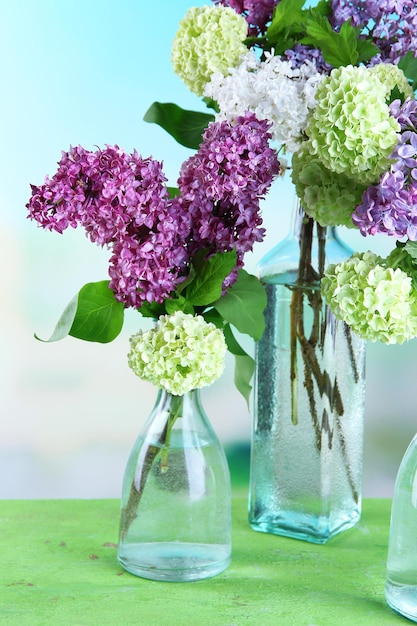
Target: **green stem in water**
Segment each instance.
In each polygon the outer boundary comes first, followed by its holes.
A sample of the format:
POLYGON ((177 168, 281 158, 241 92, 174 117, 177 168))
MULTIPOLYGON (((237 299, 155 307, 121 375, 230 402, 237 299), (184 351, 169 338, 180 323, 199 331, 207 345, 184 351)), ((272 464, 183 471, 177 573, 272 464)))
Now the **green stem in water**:
MULTIPOLYGON (((318 244, 317 272, 312 265, 312 251, 314 220, 304 216, 300 241, 300 257, 296 284, 288 287, 292 288, 290 335, 290 361, 292 424, 298 424, 298 380, 297 351, 299 346, 304 365, 304 386, 307 393, 314 430, 317 450, 321 451, 323 431, 328 433, 329 448, 331 447, 335 427, 338 432, 341 449, 347 471, 347 476, 355 502, 358 502, 359 495, 354 482, 349 462, 341 417, 344 413, 343 401, 339 389, 337 379, 332 382, 326 370, 322 371, 317 352, 323 350, 327 326, 326 316, 323 312, 323 304, 319 283, 324 273, 325 260, 326 229, 316 223, 318 244), (321 397, 327 396, 330 410, 335 415, 335 426, 331 428, 327 410, 323 409, 322 421, 318 417, 315 395, 315 384, 321 397), (313 320, 309 338, 306 336, 304 324, 304 309, 306 297, 313 313, 313 320)), ((350 329, 346 329, 346 336, 355 383, 360 379, 352 344, 350 329)))
POLYGON ((176 420, 182 411, 183 403, 183 396, 172 396, 170 410, 164 427, 160 434, 156 443, 148 445, 143 451, 144 457, 139 478, 137 475, 133 479, 129 494, 128 500, 121 513, 121 519, 120 538, 123 539, 126 537, 130 527, 136 517, 137 508, 142 497, 147 480, 155 459, 159 453, 161 453, 160 468, 161 473, 168 471, 168 451, 171 439, 172 429, 176 420))
POLYGON ((161 473, 165 473, 168 469, 168 453, 170 445, 171 439, 172 430, 176 420, 179 416, 182 411, 183 405, 183 396, 173 396, 171 401, 171 405, 172 409, 170 411, 167 422, 166 431, 165 441, 161 453, 161 460, 160 467, 161 473))

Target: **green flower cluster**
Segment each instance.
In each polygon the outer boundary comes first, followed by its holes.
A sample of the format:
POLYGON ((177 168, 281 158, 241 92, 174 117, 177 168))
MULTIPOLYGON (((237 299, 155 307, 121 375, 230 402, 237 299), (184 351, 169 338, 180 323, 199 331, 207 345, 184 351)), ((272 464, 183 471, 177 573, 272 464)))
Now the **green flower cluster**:
POLYGON ((223 332, 213 324, 206 322, 202 316, 194 316, 177 310, 173 315, 161 315, 155 327, 147 331, 140 331, 130 338, 130 350, 128 356, 128 364, 137 376, 175 395, 182 395, 191 390, 209 385, 217 379, 223 372, 225 364, 225 355, 227 348, 224 337, 223 332))
POLYGON ((369 184, 377 182, 383 172, 390 168, 390 155, 398 140, 397 133, 401 130, 398 122, 391 116, 386 101, 387 91, 377 74, 362 66, 355 67, 351 65, 334 69, 329 76, 324 77, 317 88, 316 97, 317 104, 307 129, 313 149, 326 168, 345 175, 363 184, 369 184))
POLYGON ((405 99, 409 97, 414 99, 414 91, 403 71, 396 65, 388 63, 380 63, 368 69, 369 72, 377 76, 380 81, 384 86, 386 97, 389 97, 392 91, 396 88, 402 93, 405 99))
POLYGON ((354 227, 351 216, 353 207, 361 202, 362 193, 367 187, 342 174, 337 174, 324 167, 320 158, 314 154, 310 142, 308 141, 303 143, 301 148, 293 155, 291 177, 296 189, 296 192, 305 211, 322 226, 334 226, 342 225, 350 228, 354 227))
POLYGON ((355 252, 347 261, 329 266, 322 280, 322 292, 334 315, 345 322, 359 335, 364 339, 372 341, 381 341, 388 344, 401 343, 417 336, 417 293, 412 287, 411 277, 399 268, 386 267, 386 261, 370 251, 363 253, 355 252))
POLYGON ((214 72, 219 72, 227 76, 229 68, 237 65, 241 55, 246 54, 247 49, 243 42, 247 36, 247 23, 244 17, 229 7, 205 5, 201 7, 191 7, 181 21, 172 45, 172 54, 171 58, 174 71, 179 76, 192 92, 202 97, 205 86, 210 80, 214 72))

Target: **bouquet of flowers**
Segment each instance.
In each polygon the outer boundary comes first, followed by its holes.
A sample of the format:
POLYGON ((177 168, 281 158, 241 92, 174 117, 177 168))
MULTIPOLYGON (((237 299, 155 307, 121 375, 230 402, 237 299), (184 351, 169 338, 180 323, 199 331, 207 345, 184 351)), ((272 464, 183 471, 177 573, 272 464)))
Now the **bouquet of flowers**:
POLYGON ((221 372, 219 364, 209 365, 220 340, 212 328, 219 331, 236 359, 236 385, 245 397, 249 395, 253 361, 236 340, 232 327, 257 339, 262 335, 264 323, 263 313, 266 301, 263 286, 243 269, 244 254, 263 236, 258 204, 280 169, 275 151, 269 147, 269 124, 248 113, 231 121, 212 122, 205 131, 198 150, 182 165, 177 188, 167 187, 161 163, 150 157, 145 159, 136 152, 128 154, 117 146, 109 146, 92 152, 78 145, 63 153, 56 173, 39 186, 32 186, 32 194, 28 203, 29 217, 45 229, 62 233, 69 227, 82 227, 91 241, 110 250, 109 273, 111 279, 85 285, 67 307, 48 341, 55 341, 68 335, 89 341, 110 342, 118 335, 122 327, 125 308, 132 307, 144 316, 161 319, 178 329, 181 321, 186 337, 173 331, 175 342, 169 341, 167 329, 162 338, 165 357, 175 343, 177 355, 167 359, 165 376, 158 375, 158 362, 154 363, 153 378, 149 372, 149 350, 139 350, 139 337, 132 339, 131 366, 137 374, 181 396, 191 385, 200 387, 211 383, 221 372), (200 378, 192 374, 197 366, 205 370, 200 378), (191 324, 187 318, 197 316, 198 324, 191 324))
MULTIPOLYGON (((417 83, 417 4, 412 0, 321 0, 308 9, 304 0, 216 0, 213 5, 190 8, 181 22, 172 47, 173 69, 191 90, 213 109, 213 114, 184 111, 172 104, 154 103, 145 116, 146 121, 158 123, 183 144, 193 147, 198 128, 214 120, 231 122, 251 111, 259 120, 268 121, 284 169, 283 153, 291 158, 291 177, 305 214, 318 228, 341 225, 359 229, 363 236, 386 234, 396 239, 396 247, 385 260, 372 252, 356 253, 347 262, 326 268, 325 275, 314 276, 312 281, 322 280, 322 290, 333 313, 363 338, 398 344, 417 335, 417 103, 414 96, 417 83)), ((301 259, 300 274, 313 276, 301 259)))

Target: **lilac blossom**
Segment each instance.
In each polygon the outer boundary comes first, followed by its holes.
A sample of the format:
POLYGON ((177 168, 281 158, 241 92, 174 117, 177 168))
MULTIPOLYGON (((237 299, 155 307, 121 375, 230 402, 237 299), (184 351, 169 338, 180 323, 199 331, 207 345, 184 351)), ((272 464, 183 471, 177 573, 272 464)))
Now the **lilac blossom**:
POLYGON ((370 31, 375 42, 381 50, 380 60, 384 61, 389 60, 395 62, 410 51, 417 57, 417 5, 415 0, 332 0, 331 5, 333 14, 331 20, 334 27, 339 27, 349 19, 354 26, 358 26, 370 31))
MULTIPOLYGON (((79 146, 63 153, 56 174, 39 187, 32 185, 32 195, 27 205, 30 218, 36 220, 43 228, 61 233, 68 227, 83 227, 92 242, 110 247, 110 287, 118 300, 131 307, 140 307, 145 301, 161 303, 172 295, 188 273, 192 255, 202 249, 213 252, 237 249, 238 266, 243 265, 243 254, 252 248, 253 243, 263 238, 258 200, 267 190, 279 168, 276 154, 269 146, 269 122, 259 122, 252 113, 232 123, 212 123, 205 133, 199 151, 183 165, 179 181, 181 197, 170 198, 161 164, 151 158, 144 159, 135 152, 128 154, 116 146, 92 152, 79 146)), ((235 269, 225 282, 226 287, 235 280, 235 269)))
POLYGON ((110 288, 114 291, 116 298, 127 306, 136 308, 141 306, 144 301, 161 303, 172 294, 187 275, 190 259, 186 244, 189 238, 191 224, 189 215, 179 204, 175 198, 167 201, 162 211, 153 220, 148 227, 138 227, 133 223, 126 231, 124 236, 114 243, 110 260, 109 274, 111 279, 110 288))
POLYGON ((271 21, 274 9, 280 0, 213 0, 215 4, 220 4, 232 8, 238 13, 244 16, 248 24, 248 35, 255 36, 262 34, 266 31, 268 23, 271 21))
POLYGON ((402 130, 412 129, 417 130, 417 100, 409 98, 403 103, 398 99, 393 101, 390 106, 390 111, 392 116, 398 121, 400 125, 402 130))
POLYGON ((79 146, 62 153, 62 157, 58 164, 58 170, 52 178, 47 177, 43 186, 32 186, 32 195, 27 207, 31 218, 39 222, 43 228, 61 233, 68 227, 83 226, 91 240, 101 245, 108 245, 122 236, 129 225, 152 227, 155 220, 165 206, 168 196, 161 164, 151 159, 144 159, 135 152, 130 156, 117 146, 109 147, 92 152, 79 146))
POLYGON ((112 250, 109 273, 111 278, 110 287, 114 290, 116 298, 129 306, 138 307, 144 300, 160 302, 171 293, 184 278, 182 274, 188 258, 184 243, 190 232, 189 217, 170 201, 161 164, 150 158, 144 159, 135 151, 131 156, 115 146, 91 152, 79 146, 63 153, 57 173, 40 187, 32 186, 32 196, 28 204, 29 217, 37 221, 43 228, 61 233, 68 227, 82 226, 91 240, 97 244, 110 246, 112 250))
POLYGON ((353 223, 359 228, 362 235, 372 235, 383 233, 400 239, 406 237, 413 241, 417 240, 417 184, 413 183, 406 185, 404 173, 400 171, 392 172, 384 173, 378 185, 372 185, 365 191, 362 197, 362 204, 357 206, 352 216, 353 223))
POLYGON ((406 237, 413 241, 417 241, 417 104, 415 100, 407 99, 402 105, 399 99, 390 104, 391 115, 399 122, 402 132, 399 136, 398 142, 391 155, 392 163, 390 170, 383 175, 377 185, 371 185, 363 194, 361 204, 357 206, 352 216, 353 223, 358 227, 363 235, 373 235, 379 233, 383 233, 400 238, 406 237))
POLYGON ((315 48, 311 48, 303 44, 296 43, 293 48, 285 51, 281 56, 282 60, 289 60, 294 68, 299 68, 306 63, 314 63, 317 72, 321 74, 328 74, 332 68, 324 59, 320 50, 315 48))
POLYGON ((264 233, 259 203, 260 199, 267 191, 273 179, 279 173, 279 164, 275 151, 269 147, 270 123, 265 120, 259 121, 254 114, 246 112, 245 116, 238 116, 235 123, 224 121, 210 124, 205 133, 198 152, 183 164, 178 181, 180 192, 179 205, 191 215, 192 231, 189 247, 190 256, 200 249, 206 249, 211 253, 236 249, 239 267, 243 264, 243 255, 252 248, 254 243, 263 239, 264 233))

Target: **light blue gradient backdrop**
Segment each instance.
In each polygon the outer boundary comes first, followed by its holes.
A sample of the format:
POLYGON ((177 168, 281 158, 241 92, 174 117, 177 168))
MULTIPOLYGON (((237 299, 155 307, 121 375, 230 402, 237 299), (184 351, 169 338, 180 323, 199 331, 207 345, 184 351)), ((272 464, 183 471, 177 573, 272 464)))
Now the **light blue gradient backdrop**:
MULTIPOLYGON (((62 150, 81 143, 85 148, 114 144, 162 160, 170 183, 174 185, 181 162, 190 155, 159 128, 141 121, 152 101, 173 101, 185 108, 205 110, 203 104, 175 77, 170 64, 170 46, 179 21, 190 6, 207 3, 183 1, 146 3, 141 0, 121 0, 117 3, 95 0, 27 0, 3 3, 0 9, 0 54, 2 69, 0 178, 2 281, 0 316, 1 341, 0 414, 0 497, 117 497, 129 449, 153 403, 155 389, 135 377, 126 365, 129 334, 144 324, 135 312, 128 312, 124 331, 114 343, 102 346, 69 339, 57 344, 43 344, 34 340, 33 331, 47 337, 66 304, 85 282, 106 279, 108 252, 89 243, 82 232, 68 230, 63 236, 42 231, 26 219, 25 205, 30 195, 29 183, 40 184, 47 173, 53 175, 62 150)), ((370 346, 368 354, 368 387, 364 493, 390 495, 399 460, 417 425, 415 406, 416 343, 401 347, 370 346)), ((206 408, 223 442, 248 441, 250 434, 250 414, 233 386, 233 363, 229 361, 225 376, 202 394, 206 408)), ((288 232, 294 192, 288 179, 277 181, 262 208, 268 237, 248 256, 247 269, 253 272, 260 257, 288 232)), ((367 243, 355 233, 344 231, 344 237, 353 245, 365 250, 367 243)), ((381 251, 390 246, 381 241, 381 251)))

